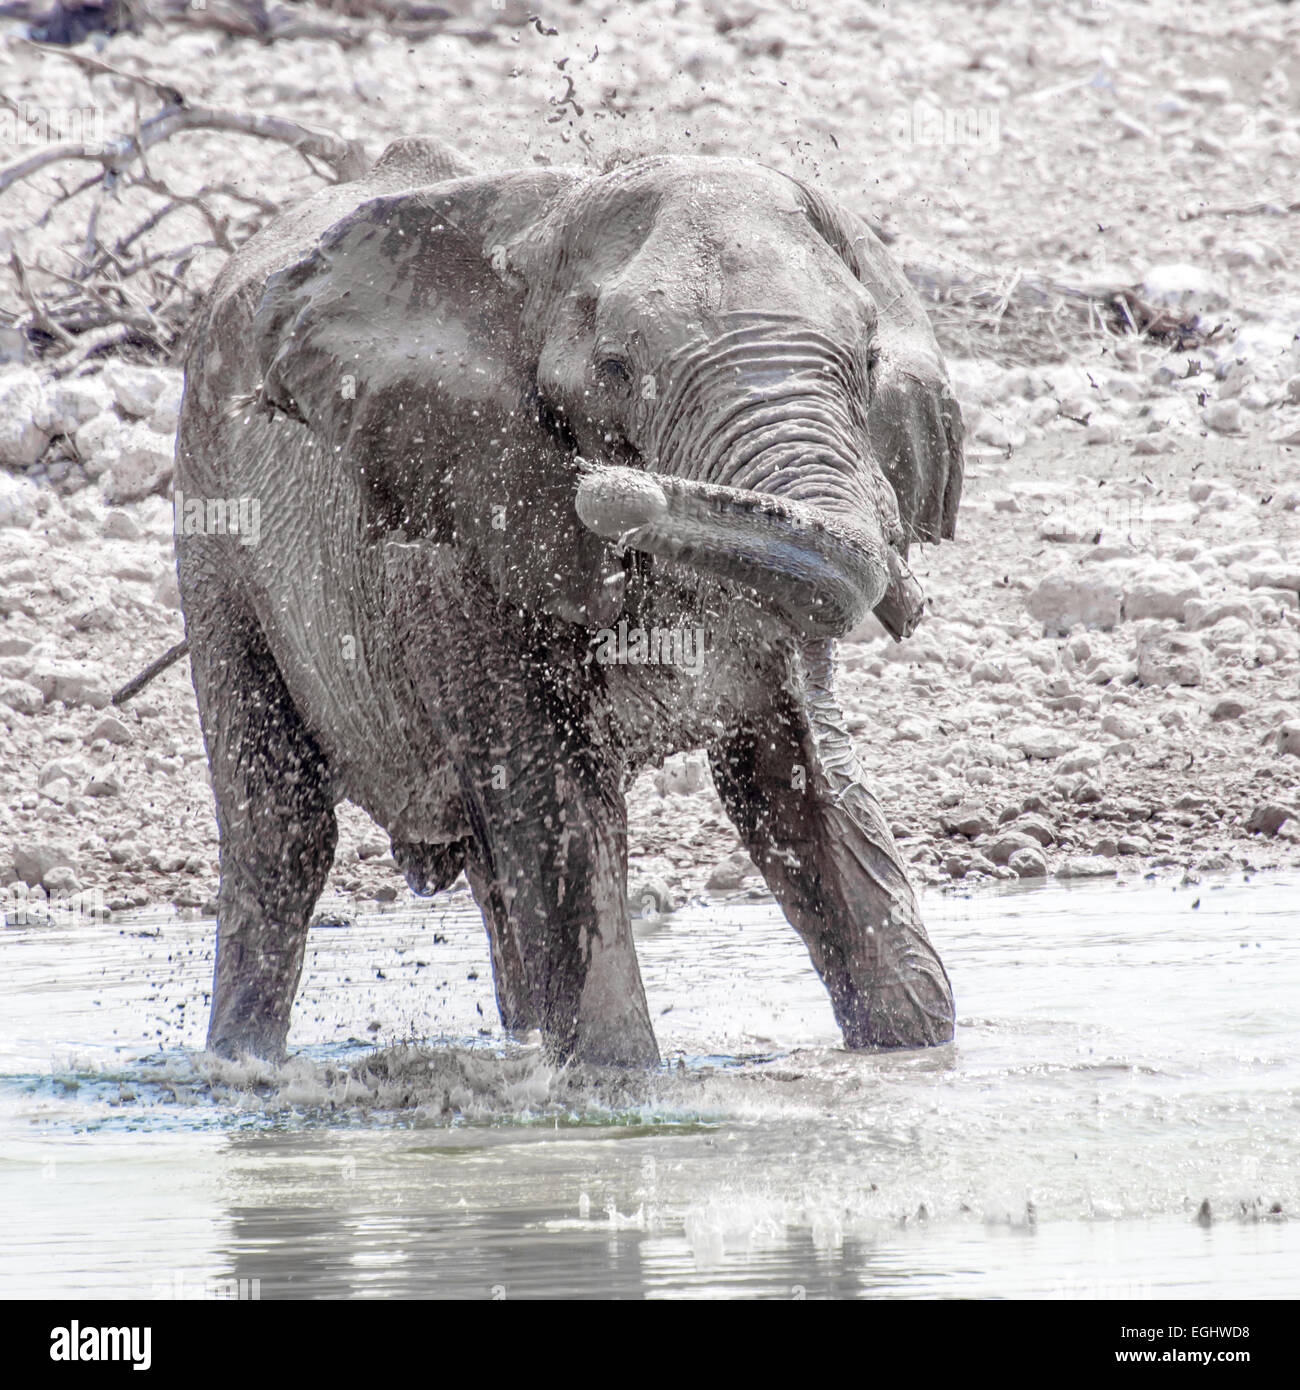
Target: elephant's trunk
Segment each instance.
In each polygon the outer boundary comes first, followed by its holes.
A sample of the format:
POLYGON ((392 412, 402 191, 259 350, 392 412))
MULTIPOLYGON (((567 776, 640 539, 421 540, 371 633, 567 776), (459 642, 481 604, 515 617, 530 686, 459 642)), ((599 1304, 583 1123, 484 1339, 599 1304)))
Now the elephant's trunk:
POLYGON ((804 638, 843 636, 874 608, 896 638, 908 635, 921 617, 922 593, 890 539, 902 539, 893 492, 871 455, 863 403, 868 392, 859 359, 841 345, 797 320, 766 314, 732 313, 724 333, 688 348, 665 369, 656 409, 647 409, 637 448, 653 471, 590 467, 578 490, 577 515, 595 533, 745 586, 804 638))
POLYGON ((880 529, 781 495, 720 486, 627 468, 588 465, 575 499, 579 517, 595 534, 752 588, 760 601, 808 638, 842 636, 887 597, 897 618, 896 635, 907 635, 919 612, 919 589, 901 557, 885 540, 880 529))

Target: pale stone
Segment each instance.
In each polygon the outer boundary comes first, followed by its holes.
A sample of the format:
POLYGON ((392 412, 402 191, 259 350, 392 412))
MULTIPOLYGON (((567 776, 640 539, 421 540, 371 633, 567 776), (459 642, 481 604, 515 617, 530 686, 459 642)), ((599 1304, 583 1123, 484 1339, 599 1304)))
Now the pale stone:
POLYGON ((1120 620, 1123 593, 1120 579, 1107 569, 1092 567, 1082 571, 1073 566, 1058 568, 1042 578, 1026 600, 1026 607, 1031 616, 1042 622, 1047 633, 1065 634, 1076 625, 1104 629, 1113 628, 1120 620))
POLYGON ((1203 597, 1204 589, 1198 574, 1188 566, 1169 563, 1154 564, 1137 574, 1125 583, 1122 611, 1125 618, 1130 620, 1170 618, 1183 621, 1188 601, 1203 597))
POLYGON ((1078 736, 1050 725, 1030 725, 1011 730, 1003 738, 1003 742, 1009 747, 1017 749, 1030 758, 1048 761, 1054 760, 1074 750, 1080 742, 1078 736))
POLYGON ((18 468, 30 466, 41 458, 50 440, 49 410, 41 377, 35 370, 23 367, 0 369, 0 466, 18 468))
POLYGON ((1173 685, 1190 686, 1199 685, 1203 677, 1203 650, 1194 638, 1173 633, 1146 633, 1138 639, 1137 650, 1138 680, 1144 685, 1168 686, 1173 685))
POLYGON ((105 481, 104 488, 105 501, 112 506, 138 500, 160 491, 171 480, 174 463, 173 442, 138 423, 128 428, 121 438, 118 454, 105 481))
POLYGON ((19 879, 33 887, 40 885, 48 871, 60 866, 76 869, 76 855, 72 845, 62 841, 27 840, 16 843, 12 851, 13 865, 19 879))

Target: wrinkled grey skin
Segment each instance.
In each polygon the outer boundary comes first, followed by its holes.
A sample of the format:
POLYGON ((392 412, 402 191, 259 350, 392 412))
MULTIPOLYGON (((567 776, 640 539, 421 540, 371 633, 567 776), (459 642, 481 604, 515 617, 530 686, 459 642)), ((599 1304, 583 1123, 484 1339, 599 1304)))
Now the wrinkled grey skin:
POLYGON ((211 533, 177 537, 180 586, 222 841, 218 947, 208 1046, 220 1053, 282 1056, 311 913, 333 858, 336 803, 349 798, 389 832, 395 857, 415 891, 434 894, 466 870, 489 934, 501 1020, 516 1034, 539 1027, 556 1057, 645 1065, 658 1057, 635 955, 626 897, 626 788, 637 769, 676 750, 707 747, 723 804, 826 984, 848 1047, 917 1047, 952 1037, 951 986, 924 930, 891 834, 850 747, 832 692, 832 644, 872 608, 897 635, 911 630, 922 598, 904 563, 908 542, 952 536, 962 474, 961 423, 925 313, 879 242, 857 217, 781 174, 740 159, 653 158, 597 174, 548 168, 480 176, 434 140, 403 140, 360 180, 321 192, 248 243, 215 285, 188 362, 175 483, 187 498, 257 498, 260 542, 211 533), (598 633, 623 619, 633 628, 705 630, 703 669, 592 661, 598 633))

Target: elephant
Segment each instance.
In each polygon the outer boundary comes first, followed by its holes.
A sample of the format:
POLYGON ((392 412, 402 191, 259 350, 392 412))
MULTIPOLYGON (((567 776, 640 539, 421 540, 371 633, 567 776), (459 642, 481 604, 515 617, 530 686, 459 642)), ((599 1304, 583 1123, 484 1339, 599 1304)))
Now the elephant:
POLYGON ((627 900, 627 791, 636 772, 677 751, 706 750, 717 791, 755 865, 808 949, 849 1049, 926 1047, 953 1037, 953 997, 883 811, 867 785, 834 696, 835 643, 873 612, 897 638, 912 632, 925 600, 906 563, 910 544, 953 537, 963 471, 961 418, 926 311, 868 223, 820 190, 746 158, 652 156, 595 169, 548 167, 481 173, 436 138, 399 139, 357 180, 333 185, 279 216, 238 251, 207 293, 187 357, 176 465, 178 579, 220 838, 217 944, 208 1046, 216 1054, 283 1058, 311 915, 334 858, 337 804, 349 799, 389 834, 393 858, 416 894, 435 895, 466 875, 486 928, 502 1025, 514 1037, 539 1033, 556 1060, 652 1067, 659 1058, 635 951, 627 900), (257 505, 257 537, 211 523, 213 498, 257 505))

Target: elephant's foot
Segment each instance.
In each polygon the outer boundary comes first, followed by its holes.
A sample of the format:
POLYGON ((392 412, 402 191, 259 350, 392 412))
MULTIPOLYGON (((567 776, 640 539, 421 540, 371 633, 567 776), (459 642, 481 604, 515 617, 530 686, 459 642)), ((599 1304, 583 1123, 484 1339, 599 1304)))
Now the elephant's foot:
POLYGON ((713 752, 714 775, 722 798, 760 871, 808 948, 812 960, 827 987, 847 1047, 913 1048, 944 1043, 953 1037, 954 1009, 950 983, 921 923, 915 899, 881 809, 866 785, 831 695, 829 655, 816 646, 804 653, 804 671, 777 694, 772 713, 762 723, 734 733, 713 752))
POLYGON ((301 967, 301 959, 288 959, 249 940, 235 938, 218 925, 218 965, 206 1049, 230 1060, 247 1054, 273 1063, 283 1062, 294 994, 301 967))

